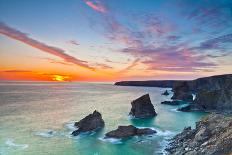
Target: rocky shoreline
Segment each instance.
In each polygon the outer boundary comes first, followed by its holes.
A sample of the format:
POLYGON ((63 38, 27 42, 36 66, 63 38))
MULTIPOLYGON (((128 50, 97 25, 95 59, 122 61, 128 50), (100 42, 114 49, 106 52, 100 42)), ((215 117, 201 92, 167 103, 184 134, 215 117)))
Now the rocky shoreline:
POLYGON ((192 130, 190 126, 186 128, 180 133, 170 140, 170 142, 166 149, 166 150, 169 154, 176 155, 230 155, 232 152, 232 116, 227 116, 220 114, 210 114, 210 115, 196 123, 196 128, 192 130))
MULTIPOLYGON (((139 86, 160 87, 164 88, 171 87, 173 92, 172 101, 164 101, 160 104, 176 105, 180 105, 182 103, 179 101, 185 102, 190 104, 184 107, 178 108, 178 111, 186 112, 197 111, 211 112, 212 114, 196 123, 196 128, 192 129, 188 127, 171 139, 167 148, 166 149, 167 153, 173 155, 232 155, 232 74, 227 74, 225 75, 220 75, 208 77, 201 78, 189 81, 182 80, 152 81, 124 81, 115 83, 115 85, 126 86, 139 86), (193 100, 192 93, 196 93, 196 99, 193 100)), ((168 95, 167 91, 160 95, 168 95)))

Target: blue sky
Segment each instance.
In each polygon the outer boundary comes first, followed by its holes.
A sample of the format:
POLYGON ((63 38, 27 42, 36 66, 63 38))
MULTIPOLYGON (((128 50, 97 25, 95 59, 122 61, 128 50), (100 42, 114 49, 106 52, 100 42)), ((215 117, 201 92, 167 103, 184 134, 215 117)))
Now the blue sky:
MULTIPOLYGON (((232 63, 232 1, 228 0, 172 0, 174 1, 162 0, 151 1, 145 0, 72 0, 67 1, 63 0, 42 0, 38 1, 28 0, 0 0, 0 41, 1 59, 5 59, 1 63, 2 76, 7 77, 3 72, 10 70, 29 70, 35 72, 45 72, 42 63, 49 64, 50 70, 66 74, 72 70, 72 76, 81 77, 80 72, 84 72, 88 74, 81 79, 101 80, 134 79, 145 79, 192 78, 209 75, 231 73, 232 63), (25 65, 23 60, 31 61, 40 63, 42 67, 36 69, 29 65, 25 65), (19 55, 17 65, 12 65, 16 62, 13 55, 19 55), (60 64, 70 63, 69 67, 60 64), (82 71, 86 69, 91 71, 82 71)), ((73 78, 75 81, 79 78, 73 78)))

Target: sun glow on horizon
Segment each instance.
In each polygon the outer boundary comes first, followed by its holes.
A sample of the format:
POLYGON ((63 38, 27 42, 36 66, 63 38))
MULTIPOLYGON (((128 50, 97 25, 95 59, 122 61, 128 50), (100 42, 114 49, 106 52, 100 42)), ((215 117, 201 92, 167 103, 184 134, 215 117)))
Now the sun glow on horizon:
POLYGON ((53 77, 52 80, 55 81, 61 82, 68 81, 69 77, 70 76, 56 75, 51 76, 53 77))

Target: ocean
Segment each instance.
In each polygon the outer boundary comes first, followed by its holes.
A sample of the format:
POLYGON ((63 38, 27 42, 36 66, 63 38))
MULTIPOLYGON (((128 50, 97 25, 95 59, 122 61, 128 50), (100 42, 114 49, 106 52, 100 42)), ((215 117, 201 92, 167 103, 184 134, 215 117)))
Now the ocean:
POLYGON ((195 122, 207 114, 202 112, 179 112, 175 110, 179 107, 177 106, 162 105, 160 101, 170 100, 171 96, 162 96, 161 93, 165 91, 165 88, 143 87, 116 86, 111 83, 81 83, 31 82, 0 82, 0 155, 157 155, 166 154, 164 148, 167 144, 167 140, 176 134, 182 131, 184 127, 190 126, 195 127, 195 122), (74 137, 70 135, 74 128, 73 123, 81 119, 94 111, 95 110, 100 112, 105 122, 104 129, 96 133, 84 134, 74 137), (158 132, 151 136, 134 137, 124 141, 116 139, 104 139, 104 134, 109 131, 115 129, 120 125, 131 125, 138 127, 149 127, 154 129, 158 132), (151 119, 133 119, 128 116, 131 106, 131 101, 146 93, 149 93, 153 104, 158 115, 151 119))

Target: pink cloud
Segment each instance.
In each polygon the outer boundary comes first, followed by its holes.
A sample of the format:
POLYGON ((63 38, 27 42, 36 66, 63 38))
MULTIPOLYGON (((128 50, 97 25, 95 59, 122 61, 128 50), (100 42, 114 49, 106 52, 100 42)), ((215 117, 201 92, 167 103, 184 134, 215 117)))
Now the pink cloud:
POLYGON ((89 69, 94 69, 87 64, 87 62, 76 58, 72 56, 67 54, 64 50, 53 46, 50 46, 46 44, 31 38, 26 34, 22 32, 10 27, 3 23, 0 23, 0 34, 4 35, 8 37, 24 43, 30 46, 40 50, 47 53, 54 55, 63 59, 64 61, 75 64, 82 67, 89 69))
POLYGON ((107 12, 107 8, 98 0, 84 0, 85 3, 94 10, 98 12, 105 13, 107 12))

